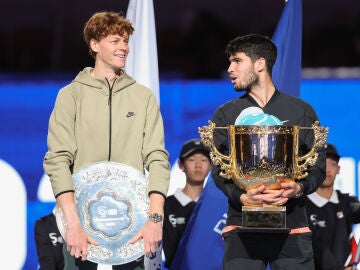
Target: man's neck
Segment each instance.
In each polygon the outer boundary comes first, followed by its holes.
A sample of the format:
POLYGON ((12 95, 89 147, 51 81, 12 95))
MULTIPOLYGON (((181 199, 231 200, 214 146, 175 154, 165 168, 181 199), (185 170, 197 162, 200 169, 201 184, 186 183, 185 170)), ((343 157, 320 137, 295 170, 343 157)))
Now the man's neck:
POLYGON ((91 73, 94 77, 99 78, 106 78, 110 85, 112 86, 112 85, 117 77, 120 75, 121 71, 120 69, 119 72, 114 72, 112 69, 108 70, 100 68, 99 67, 95 65, 95 66, 91 73))
POLYGON ((198 199, 203 189, 203 185, 192 185, 186 184, 182 191, 183 191, 184 195, 185 194, 189 197, 194 201, 198 199))
POLYGON ((334 189, 333 185, 328 187, 319 187, 316 191, 317 194, 324 198, 328 200, 330 199, 333 193, 334 189))
POLYGON ((249 91, 249 95, 256 101, 261 108, 264 108, 271 98, 275 92, 275 87, 272 82, 271 82, 264 85, 259 85, 254 87, 249 91))

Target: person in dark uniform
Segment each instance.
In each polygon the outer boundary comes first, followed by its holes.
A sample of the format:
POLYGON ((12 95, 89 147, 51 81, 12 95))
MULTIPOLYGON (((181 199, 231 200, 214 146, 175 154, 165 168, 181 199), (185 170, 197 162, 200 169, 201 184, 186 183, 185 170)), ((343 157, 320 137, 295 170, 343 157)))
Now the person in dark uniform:
POLYGON ((39 265, 39 270, 63 270, 64 266, 64 260, 62 248, 63 246, 63 239, 61 235, 57 226, 55 217, 53 213, 42 217, 36 221, 34 229, 35 240, 36 246, 39 265))
POLYGON ((202 191, 203 190, 204 182, 211 168, 211 164, 209 154, 209 150, 199 139, 193 139, 184 143, 181 150, 178 164, 180 169, 185 173, 186 179, 185 187, 177 190, 173 195, 167 197, 164 206, 163 243, 163 249, 165 257, 165 267, 170 268, 180 242, 181 238, 196 202, 197 202, 202 191))
POLYGON ((352 269, 348 259, 351 254, 351 250, 349 238, 352 232, 352 224, 360 223, 360 203, 358 198, 341 192, 338 190, 334 190, 334 183, 336 176, 340 171, 339 161, 340 157, 337 150, 334 145, 328 143, 326 147, 326 178, 320 187, 313 193, 307 196, 306 203, 310 226, 313 233, 313 246, 315 258, 315 266, 316 270, 337 270, 352 269))
MULTIPOLYGON (((308 176, 300 180, 281 183, 281 190, 269 190, 263 185, 247 191, 238 188, 232 180, 220 176, 221 168, 215 164, 212 168, 212 176, 216 185, 225 195, 228 199, 228 214, 226 226, 223 231, 225 246, 223 265, 223 270, 264 270, 269 263, 272 270, 282 269, 301 270, 309 270, 314 269, 312 242, 312 236, 308 224, 304 200, 306 195, 315 191, 321 184, 325 177, 325 159, 324 148, 319 148, 318 153, 318 159, 314 165, 308 168, 308 176), (286 205, 286 225, 290 229, 290 233, 239 233, 237 229, 242 223, 242 206, 251 205, 286 205)), ((243 95, 222 105, 215 111, 212 120, 217 127, 226 127, 230 125, 234 125, 237 118, 246 108, 253 107, 279 119, 283 125, 307 127, 311 127, 318 118, 312 106, 298 98, 282 93, 274 84, 272 80, 272 71, 277 55, 277 48, 271 39, 265 36, 256 34, 240 36, 230 41, 225 49, 230 62, 228 69, 229 76, 236 91, 246 91, 243 95)), ((225 154, 229 153, 227 129, 219 129, 214 132, 214 139, 215 145, 219 151, 225 154)), ((310 130, 299 133, 299 155, 303 156, 313 147, 313 134, 310 130)))

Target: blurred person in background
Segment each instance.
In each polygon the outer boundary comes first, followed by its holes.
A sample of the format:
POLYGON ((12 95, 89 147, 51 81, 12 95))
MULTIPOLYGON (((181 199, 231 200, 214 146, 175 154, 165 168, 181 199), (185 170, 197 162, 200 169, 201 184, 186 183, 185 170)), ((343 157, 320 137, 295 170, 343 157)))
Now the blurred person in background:
POLYGON ((350 270, 352 265, 350 263, 352 255, 351 245, 352 225, 356 223, 360 223, 360 203, 357 197, 351 196, 334 189, 334 183, 336 176, 340 172, 340 168, 339 164, 340 156, 336 148, 333 144, 328 143, 325 148, 326 154, 326 178, 320 187, 313 193, 308 195, 306 201, 306 205, 309 221, 310 228, 313 234, 313 246, 316 270, 350 270))
POLYGON ((63 239, 61 235, 57 226, 56 219, 54 213, 51 213, 47 215, 40 218, 35 222, 34 233, 38 259, 39 265, 39 270, 63 270, 64 266, 64 258, 62 249, 63 247, 63 239))
POLYGON ((199 139, 193 139, 184 143, 180 152, 178 164, 179 168, 185 173, 186 179, 185 187, 177 189, 174 194, 167 197, 164 206, 163 243, 163 249, 165 257, 165 267, 170 268, 180 242, 183 233, 185 229, 194 207, 200 196, 203 189, 205 180, 211 170, 210 151, 199 139))

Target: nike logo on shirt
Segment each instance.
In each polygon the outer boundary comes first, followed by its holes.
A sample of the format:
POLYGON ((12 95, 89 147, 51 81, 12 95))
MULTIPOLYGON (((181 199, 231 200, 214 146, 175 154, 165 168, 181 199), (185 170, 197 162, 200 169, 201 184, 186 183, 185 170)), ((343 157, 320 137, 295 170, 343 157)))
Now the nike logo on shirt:
POLYGON ((135 115, 135 112, 128 112, 126 116, 127 118, 131 117, 135 115))

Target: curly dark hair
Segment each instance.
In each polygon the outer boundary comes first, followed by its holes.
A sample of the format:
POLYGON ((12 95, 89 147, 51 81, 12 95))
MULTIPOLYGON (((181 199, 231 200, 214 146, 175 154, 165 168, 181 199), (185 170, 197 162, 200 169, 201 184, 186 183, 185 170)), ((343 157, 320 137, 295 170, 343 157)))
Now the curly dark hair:
POLYGON ((266 62, 266 66, 268 71, 271 77, 273 67, 275 63, 277 56, 277 47, 269 37, 263 35, 257 34, 248 34, 250 35, 241 36, 237 37, 229 42, 226 47, 225 52, 226 56, 229 57, 239 52, 243 52, 254 62, 260 58, 264 58, 266 62))
POLYGON ((130 21, 125 18, 121 13, 111 12, 103 11, 105 12, 98 12, 92 15, 88 21, 85 24, 83 32, 84 38, 89 48, 89 52, 91 56, 95 57, 96 53, 91 49, 90 42, 93 39, 98 41, 105 37, 109 35, 113 35, 117 34, 121 36, 126 32, 129 36, 135 31, 130 21))

